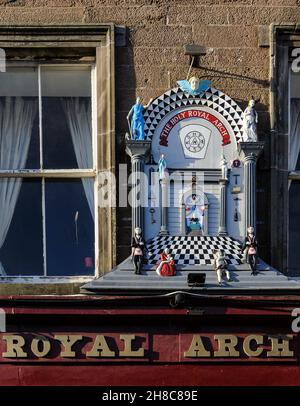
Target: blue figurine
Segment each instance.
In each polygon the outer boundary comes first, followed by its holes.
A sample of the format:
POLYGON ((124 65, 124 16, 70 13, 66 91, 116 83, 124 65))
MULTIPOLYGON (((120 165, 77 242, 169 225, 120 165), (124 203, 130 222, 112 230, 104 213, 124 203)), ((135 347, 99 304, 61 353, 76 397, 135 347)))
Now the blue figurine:
POLYGON ((204 92, 209 88, 210 88, 212 84, 211 81, 207 80, 199 81, 200 80, 196 77, 192 77, 188 80, 183 80, 177 81, 177 83, 181 90, 193 96, 196 96, 204 92))
POLYGON ((167 178, 168 175, 167 164, 164 154, 161 154, 158 164, 159 174, 159 179, 161 180, 167 178))
POLYGON ((143 140, 145 139, 144 128, 144 118, 143 114, 144 110, 148 108, 151 103, 153 99, 150 99, 149 103, 145 106, 141 104, 141 100, 140 97, 137 97, 136 102, 136 104, 132 107, 127 116, 127 118, 130 130, 131 139, 138 140, 143 140), (130 119, 132 116, 131 122, 130 124, 130 119))

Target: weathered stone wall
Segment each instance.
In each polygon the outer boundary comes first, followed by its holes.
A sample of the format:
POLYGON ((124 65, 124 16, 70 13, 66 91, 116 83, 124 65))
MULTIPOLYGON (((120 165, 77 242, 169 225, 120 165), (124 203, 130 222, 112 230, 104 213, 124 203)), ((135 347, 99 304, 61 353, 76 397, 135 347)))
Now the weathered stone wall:
MULTIPOLYGON (((127 128, 126 115, 138 94, 146 101, 151 97, 156 97, 175 84, 178 79, 186 78, 189 60, 183 53, 183 44, 193 43, 211 48, 211 52, 201 59, 201 69, 193 72, 211 79, 215 87, 225 92, 233 98, 244 108, 250 96, 260 99, 257 109, 259 114, 259 130, 261 138, 269 137, 269 47, 259 47, 260 26, 268 26, 272 23, 296 23, 300 21, 300 0, 294 0, 142 0, 0 0, 0 24, 55 24, 78 23, 99 23, 110 22, 127 27, 126 46, 116 48, 116 100, 117 122, 117 157, 119 162, 127 162, 123 146, 124 133, 127 128)), ((268 238, 268 214, 266 201, 270 200, 268 162, 268 145, 260 164, 259 180, 258 217, 259 224, 258 229, 263 255, 268 258, 267 242, 268 238)), ((118 233, 119 259, 123 258, 128 252, 127 246, 130 236, 130 210, 120 210, 117 221, 122 233, 118 233)))

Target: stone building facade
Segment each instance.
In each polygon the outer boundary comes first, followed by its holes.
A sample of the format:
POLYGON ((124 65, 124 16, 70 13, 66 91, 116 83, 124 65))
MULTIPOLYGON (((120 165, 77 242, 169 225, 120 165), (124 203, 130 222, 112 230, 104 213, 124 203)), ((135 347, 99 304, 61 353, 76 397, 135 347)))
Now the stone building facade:
MULTIPOLYGON (((118 170, 118 163, 129 163, 125 150, 125 133, 128 129, 126 117, 136 97, 140 95, 144 103, 176 85, 176 80, 186 78, 190 61, 188 56, 184 55, 184 45, 192 43, 206 47, 206 55, 201 58, 199 67, 192 68, 192 72, 203 78, 211 80, 214 86, 230 96, 244 109, 251 95, 258 100, 257 107, 259 118, 258 131, 259 139, 265 142, 264 152, 258 163, 257 186, 257 233, 262 257, 283 272, 288 272, 287 258, 288 226, 289 209, 288 200, 288 123, 286 106, 288 102, 285 68, 281 66, 285 57, 290 61, 288 49, 299 42, 297 31, 300 18, 300 5, 298 0, 252 0, 246 1, 212 0, 66 0, 0 0, 0 28, 3 32, 10 26, 10 48, 13 42, 13 28, 35 26, 37 31, 49 26, 60 35, 62 26, 84 26, 110 25, 114 34, 113 55, 112 63, 115 68, 109 71, 114 75, 110 98, 106 105, 114 121, 115 139, 99 151, 111 155, 102 168, 118 170)), ((104 214, 99 215, 100 265, 99 273, 108 272, 111 267, 128 256, 131 233, 131 208, 112 209, 108 216, 104 214), (101 243, 102 239, 107 240, 107 219, 109 219, 109 244, 101 243)), ((2 37, 1 41, 2 47, 6 39, 2 37)), ((297 179, 297 172, 294 176, 295 183, 297 179)))

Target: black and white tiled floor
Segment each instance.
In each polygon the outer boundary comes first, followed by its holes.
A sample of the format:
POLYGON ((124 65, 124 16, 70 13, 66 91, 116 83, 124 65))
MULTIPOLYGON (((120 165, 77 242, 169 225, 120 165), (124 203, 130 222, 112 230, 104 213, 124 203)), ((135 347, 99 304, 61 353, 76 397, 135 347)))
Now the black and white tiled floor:
POLYGON ((158 236, 147 242, 148 254, 148 263, 151 265, 157 264, 159 260, 160 254, 165 248, 169 248, 174 259, 177 265, 213 265, 214 258, 213 253, 214 249, 223 249, 226 255, 226 259, 230 265, 242 265, 241 243, 228 236, 158 236))

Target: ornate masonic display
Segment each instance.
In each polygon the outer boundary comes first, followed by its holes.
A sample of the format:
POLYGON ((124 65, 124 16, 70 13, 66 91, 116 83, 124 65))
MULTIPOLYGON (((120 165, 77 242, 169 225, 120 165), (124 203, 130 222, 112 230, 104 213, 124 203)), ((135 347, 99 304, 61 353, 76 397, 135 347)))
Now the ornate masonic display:
POLYGON ((234 278, 235 270, 243 270, 253 275, 258 275, 260 262, 257 250, 258 246, 255 231, 256 224, 255 177, 256 163, 264 144, 258 141, 257 131, 258 115, 255 108, 256 101, 252 97, 243 111, 231 97, 214 88, 209 80, 201 80, 193 75, 189 80, 178 80, 177 86, 143 105, 139 96, 127 116, 129 132, 126 136, 126 151, 131 156, 132 172, 136 181, 135 185, 140 184, 141 173, 145 176, 139 199, 143 195, 148 197, 149 204, 142 206, 136 201, 132 208, 132 261, 134 273, 144 275, 154 272, 160 277, 176 277, 186 271, 202 270, 216 273, 216 284, 220 286, 228 285, 234 278))

